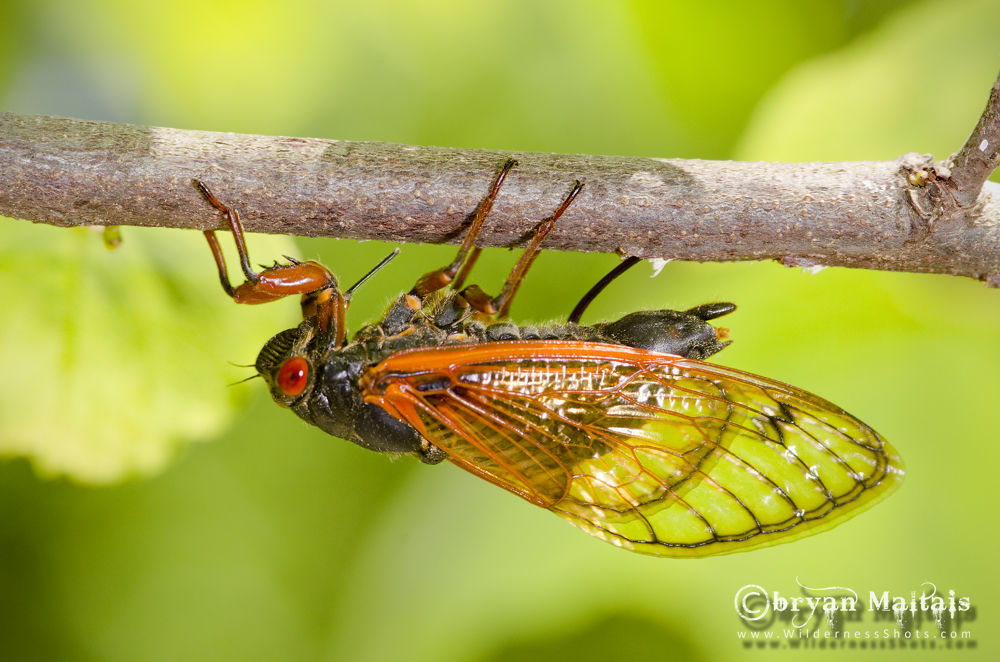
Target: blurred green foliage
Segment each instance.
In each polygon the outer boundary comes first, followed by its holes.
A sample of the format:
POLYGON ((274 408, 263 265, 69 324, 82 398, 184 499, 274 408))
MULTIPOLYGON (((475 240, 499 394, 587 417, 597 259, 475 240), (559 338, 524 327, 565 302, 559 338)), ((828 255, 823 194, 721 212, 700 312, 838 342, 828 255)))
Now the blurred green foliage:
MULTIPOLYGON (((123 321, 121 312, 87 322, 92 343, 120 343, 119 361, 147 366, 151 382, 190 384, 191 393, 173 393, 173 414, 150 414, 145 431, 197 414, 192 398, 219 403, 248 398, 232 428, 213 443, 193 446, 157 477, 97 489, 39 477, 24 460, 0 464, 0 657, 22 660, 330 659, 415 660, 585 659, 655 655, 697 660, 767 656, 741 648, 732 597, 746 583, 794 594, 801 583, 908 594, 926 581, 971 597, 981 618, 967 625, 984 652, 997 644, 991 621, 1000 587, 992 567, 996 516, 989 490, 1000 446, 991 422, 1000 363, 998 294, 973 282, 942 277, 829 269, 813 277, 772 264, 671 264, 654 280, 642 266, 622 278, 587 313, 591 320, 645 307, 685 307, 711 300, 735 300, 742 308, 728 321, 735 341, 717 360, 808 388, 859 415, 890 439, 908 463, 902 490, 868 513, 824 535, 758 552, 690 563, 636 557, 584 536, 550 515, 452 467, 393 461, 321 434, 270 403, 259 382, 225 389, 225 361, 249 363, 267 337, 288 325, 294 309, 236 308, 220 292, 201 238, 195 234, 189 254, 154 264, 181 304, 123 321), (182 331, 176 346, 136 346, 135 329, 154 329, 158 320, 182 331), (228 346, 208 330, 244 325, 246 334, 228 346)), ((501 149, 634 155, 793 160, 891 158, 907 151, 953 152, 971 129, 996 75, 1000 20, 991 2, 531 3, 129 2, 46 0, 3 7, 0 44, 18 43, 0 63, 0 109, 191 128, 501 149)), ((27 237, 5 224, 0 245, 5 339, 17 330, 35 352, 64 351, 60 341, 66 259, 41 248, 75 242, 107 284, 103 306, 160 288, 148 272, 122 283, 116 260, 135 266, 155 253, 143 234, 126 227, 123 247, 108 254, 95 234, 50 241, 27 237), (9 269, 21 249, 26 267, 9 269), (35 279, 31 264, 51 269, 35 279)), ((520 294, 513 316, 534 320, 564 317, 587 286, 615 264, 614 256, 545 253, 520 294)), ((352 326, 377 315, 389 298, 453 255, 453 247, 408 247, 352 303, 352 326)), ((3 412, 21 413, 68 388, 57 374, 36 374, 3 345, 3 412)), ((300 240, 298 257, 321 258, 349 283, 389 251, 383 244, 300 240)), ((494 289, 514 260, 507 251, 489 251, 476 269, 477 280, 494 289)), ((99 383, 117 380, 98 360, 83 388, 100 396, 99 383)), ((254 261, 276 257, 277 247, 256 244, 254 261)), ((135 405, 131 398, 102 405, 119 411, 135 405)), ((99 408, 94 421, 116 417, 99 408)))
POLYGON ((984 104, 983 82, 995 78, 1000 47, 1000 3, 989 0, 954 3, 925 3, 904 13, 875 34, 862 37, 848 49, 810 61, 785 78, 758 108, 756 120, 741 140, 736 157, 780 161, 889 160, 907 152, 932 153, 942 159, 957 151, 976 124, 984 104))
MULTIPOLYGON (((127 248, 108 252, 102 232, 62 229, 0 218, 0 275, 2 308, 10 312, 0 330, 0 367, 13 378, 0 381, 0 455, 27 455, 44 475, 66 474, 78 481, 102 483, 162 470, 177 444, 217 437, 230 424, 234 407, 245 405, 246 391, 219 387, 247 376, 248 371, 229 364, 228 359, 253 357, 259 346, 256 330, 280 317, 278 308, 269 315, 258 309, 247 315, 218 304, 227 302, 220 292, 203 286, 214 279, 214 265, 204 262, 204 239, 197 233, 165 232, 134 227, 126 230, 127 248)), ((280 255, 293 245, 286 237, 255 237, 256 250, 280 255)))

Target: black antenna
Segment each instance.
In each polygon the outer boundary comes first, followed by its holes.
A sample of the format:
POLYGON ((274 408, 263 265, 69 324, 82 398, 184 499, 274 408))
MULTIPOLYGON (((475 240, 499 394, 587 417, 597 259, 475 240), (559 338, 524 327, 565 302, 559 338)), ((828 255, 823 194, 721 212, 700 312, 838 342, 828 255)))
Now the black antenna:
POLYGON ((400 250, 401 249, 397 248, 387 256, 357 282, 348 289, 343 295, 345 302, 349 302, 354 291, 361 285, 369 279, 399 254, 400 250))
POLYGON ((569 323, 578 324, 586 309, 593 300, 614 280, 643 259, 643 258, 632 256, 626 259, 604 277, 587 292, 571 313, 568 319, 569 323))
POLYGON ((227 385, 228 387, 232 387, 252 380, 261 377, 259 373, 247 378, 227 385))

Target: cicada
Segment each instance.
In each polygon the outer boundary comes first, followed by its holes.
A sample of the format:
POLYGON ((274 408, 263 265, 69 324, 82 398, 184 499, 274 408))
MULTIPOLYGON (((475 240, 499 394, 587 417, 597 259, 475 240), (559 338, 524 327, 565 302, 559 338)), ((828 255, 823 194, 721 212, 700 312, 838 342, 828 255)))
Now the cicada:
POLYGON ((225 292, 239 303, 262 303, 293 294, 302 295, 303 323, 270 339, 254 364, 278 404, 332 435, 381 453, 413 455, 426 464, 449 462, 559 516, 597 538, 637 553, 669 557, 699 557, 743 551, 788 541, 825 530, 874 505, 900 485, 904 472, 898 454, 872 428, 828 401, 791 385, 703 361, 728 345, 727 332, 708 323, 736 309, 732 303, 709 303, 685 311, 649 310, 588 326, 578 324, 589 301, 635 259, 630 259, 596 285, 562 325, 519 326, 502 319, 549 231, 583 189, 579 181, 551 216, 541 221, 497 297, 464 282, 479 252, 475 241, 516 161, 505 163, 476 210, 454 261, 419 278, 413 288, 393 301, 380 321, 363 326, 349 339, 345 315, 354 290, 393 256, 343 293, 334 275, 320 263, 291 260, 256 273, 251 269, 238 212, 220 201, 200 180, 194 182, 208 201, 225 215, 236 242, 246 283, 232 287, 215 233, 206 232, 225 292))

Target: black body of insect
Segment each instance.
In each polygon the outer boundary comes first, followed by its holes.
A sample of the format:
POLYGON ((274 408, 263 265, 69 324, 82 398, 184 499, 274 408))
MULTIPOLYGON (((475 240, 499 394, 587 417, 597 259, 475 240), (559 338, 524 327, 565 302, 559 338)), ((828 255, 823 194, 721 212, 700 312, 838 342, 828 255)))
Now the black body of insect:
POLYGON ((544 238, 583 188, 578 181, 556 211, 540 225, 496 298, 474 285, 461 287, 479 253, 474 244, 515 161, 506 162, 479 206, 454 262, 421 276, 414 287, 393 302, 382 319, 347 338, 346 311, 353 291, 393 256, 342 294, 332 273, 319 263, 290 261, 256 273, 250 267, 238 213, 218 200, 201 181, 194 182, 209 202, 225 214, 236 240, 246 283, 233 288, 215 234, 206 231, 226 293, 239 303, 262 303, 292 294, 301 294, 304 322, 271 338, 255 362, 275 401, 326 432, 378 452, 413 455, 430 465, 446 460, 556 514, 598 538, 633 551, 657 556, 692 557, 737 552, 787 541, 824 530, 873 505, 901 484, 903 473, 900 458, 871 428, 831 403, 789 385, 702 361, 727 346, 724 332, 707 323, 736 309, 732 303, 702 304, 686 311, 660 310, 635 312, 612 322, 583 326, 578 323, 587 305, 611 280, 638 260, 631 257, 589 291, 565 323, 536 328, 502 321, 544 238))

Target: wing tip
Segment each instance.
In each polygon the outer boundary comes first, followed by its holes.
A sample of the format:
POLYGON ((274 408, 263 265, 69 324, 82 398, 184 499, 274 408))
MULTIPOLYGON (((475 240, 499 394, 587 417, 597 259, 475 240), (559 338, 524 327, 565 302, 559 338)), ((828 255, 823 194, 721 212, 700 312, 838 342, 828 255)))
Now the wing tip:
POLYGON ((881 502, 901 487, 905 477, 905 469, 902 459, 892 446, 883 440, 883 451, 887 460, 882 477, 875 483, 867 487, 850 501, 831 508, 823 516, 809 520, 804 520, 780 531, 753 533, 741 540, 709 541, 691 544, 673 544, 661 541, 631 540, 570 513, 551 509, 574 526, 603 541, 639 554, 663 558, 692 559, 720 556, 752 551, 793 542, 830 530, 863 513, 881 502))

